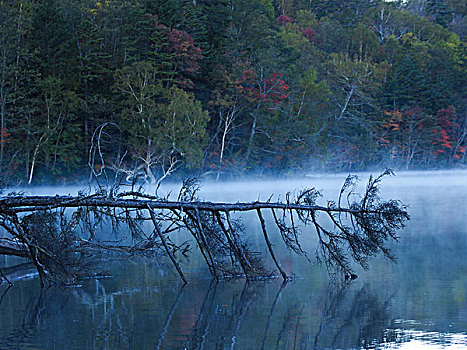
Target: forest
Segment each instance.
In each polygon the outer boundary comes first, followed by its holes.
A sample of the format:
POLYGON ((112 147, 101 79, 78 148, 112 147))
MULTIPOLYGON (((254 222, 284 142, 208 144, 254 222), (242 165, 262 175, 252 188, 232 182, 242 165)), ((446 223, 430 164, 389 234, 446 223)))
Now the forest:
POLYGON ((397 169, 465 167, 467 142, 466 69, 466 0, 410 0, 406 1, 356 0, 81 0, 2 0, 0 4, 0 171, 3 181, 13 184, 70 183, 87 179, 90 175, 111 174, 125 180, 157 183, 168 176, 207 175, 218 178, 244 175, 301 174, 311 171, 354 171, 387 167, 397 169))

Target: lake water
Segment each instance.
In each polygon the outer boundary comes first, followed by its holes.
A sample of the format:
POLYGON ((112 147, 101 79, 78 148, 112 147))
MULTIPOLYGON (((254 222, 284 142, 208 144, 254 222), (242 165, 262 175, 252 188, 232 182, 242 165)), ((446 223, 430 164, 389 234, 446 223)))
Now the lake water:
MULTIPOLYGON (((88 280, 81 285, 73 287, 55 287, 41 291, 37 278, 18 280, 9 290, 5 284, 0 284, 0 349, 323 349, 371 348, 392 349, 420 348, 437 349, 467 349, 467 171, 445 172, 408 172, 383 180, 382 197, 399 199, 410 206, 411 220, 400 233, 400 242, 391 246, 399 262, 395 265, 381 257, 374 258, 368 271, 357 269, 359 278, 349 283, 329 278, 325 268, 294 256, 284 249, 279 253, 283 267, 301 277, 284 285, 279 279, 262 282, 247 283, 242 279, 218 282, 212 280, 206 268, 195 255, 181 263, 190 283, 183 286, 170 264, 164 259, 158 261, 138 260, 112 261, 106 267, 108 277, 88 280)), ((313 186, 323 190, 325 200, 335 198, 346 175, 310 176, 297 180, 259 182, 221 183, 202 186, 201 197, 210 200, 266 200, 272 192, 278 194, 306 186, 313 186)), ((259 226, 246 216, 244 220, 253 243, 258 242, 259 251, 266 252, 258 238, 259 226)), ((313 232, 302 232, 302 239, 312 241, 313 232)), ((12 261, 0 256, 0 266, 11 265, 12 261)), ((55 191, 67 194, 72 190, 62 188, 55 191)), ((53 189, 41 189, 50 193, 53 189)))

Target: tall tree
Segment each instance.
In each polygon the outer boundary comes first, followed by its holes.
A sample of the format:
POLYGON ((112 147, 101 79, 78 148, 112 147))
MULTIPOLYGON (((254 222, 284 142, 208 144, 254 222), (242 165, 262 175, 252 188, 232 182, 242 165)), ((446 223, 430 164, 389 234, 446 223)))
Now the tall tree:
POLYGON ((203 111, 199 102, 190 94, 174 86, 168 89, 163 87, 158 75, 158 71, 148 62, 137 62, 118 72, 116 78, 116 88, 120 92, 124 105, 122 126, 128 135, 130 152, 134 158, 141 166, 149 181, 154 184, 157 180, 155 173, 162 173, 162 177, 171 173, 183 160, 188 166, 200 165, 203 152, 203 145, 206 139, 205 129, 209 118, 207 112, 203 111), (161 171, 154 169, 158 167, 161 171))
POLYGON ((32 62, 42 77, 53 76, 59 78, 64 83, 67 88, 74 86, 76 82, 78 64, 77 63, 77 53, 72 29, 65 18, 63 10, 59 3, 55 0, 46 0, 35 3, 32 9, 31 28, 29 35, 29 43, 34 54, 32 62))
POLYGON ((24 63, 28 53, 25 47, 24 40, 28 19, 22 4, 18 4, 10 2, 1 2, 0 5, 0 171, 4 171, 4 162, 5 148, 9 140, 9 122, 14 122, 10 119, 15 113, 12 106, 19 88, 19 83, 22 79, 21 71, 24 67, 24 63))

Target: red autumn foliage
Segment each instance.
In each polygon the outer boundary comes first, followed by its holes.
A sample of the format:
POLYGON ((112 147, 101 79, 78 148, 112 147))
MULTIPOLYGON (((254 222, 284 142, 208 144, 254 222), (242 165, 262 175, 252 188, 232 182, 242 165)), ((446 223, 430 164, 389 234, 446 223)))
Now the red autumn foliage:
POLYGON ((315 43, 319 43, 319 41, 316 36, 316 32, 311 28, 310 27, 306 27, 301 30, 305 37, 311 42, 315 43))
POLYGON ((234 85, 235 89, 251 102, 258 102, 278 104, 288 98, 287 90, 289 90, 289 86, 283 78, 282 73, 273 72, 269 77, 262 81, 259 80, 251 65, 247 64, 242 72, 241 78, 236 81, 234 85))
POLYGON ((464 146, 453 147, 456 145, 456 141, 460 125, 457 119, 457 114, 454 106, 448 106, 447 108, 439 110, 437 114, 437 123, 438 129, 433 130, 434 137, 432 143, 437 149, 433 153, 438 156, 445 154, 450 155, 455 159, 460 159, 466 150, 464 146))
POLYGON ((202 58, 202 51, 199 47, 195 45, 193 37, 184 31, 168 27, 162 24, 159 24, 157 18, 152 18, 154 29, 161 34, 163 43, 154 43, 154 46, 161 51, 174 56, 175 69, 178 74, 177 79, 177 84, 184 86, 192 87, 192 82, 189 77, 197 73, 200 69, 200 61, 202 58))
POLYGON ((2 128, 0 131, 0 148, 4 148, 6 143, 7 144, 10 143, 10 139, 9 136, 11 136, 11 133, 7 132, 7 130, 6 128, 2 128))
POLYGON ((383 121, 382 128, 382 133, 379 137, 380 146, 388 149, 392 149, 392 152, 398 152, 402 154, 413 151, 418 148, 419 140, 423 139, 428 129, 430 128, 428 119, 420 107, 417 106, 405 109, 401 111, 397 109, 383 112, 387 118, 383 121))
POLYGON ((287 23, 292 23, 294 22, 293 19, 286 15, 282 15, 278 17, 277 16, 277 21, 280 26, 283 26, 287 23))
POLYGON ((383 124, 383 128, 386 128, 391 130, 392 131, 398 131, 400 128, 400 124, 402 121, 402 114, 398 109, 390 111, 385 111, 384 113, 387 117, 383 124))
POLYGON ((282 74, 274 72, 270 78, 266 79, 266 87, 265 92, 267 96, 261 97, 265 99, 267 98, 275 104, 279 103, 283 100, 288 98, 286 92, 289 88, 289 85, 286 84, 285 80, 282 79, 282 74))
POLYGON ((457 124, 457 119, 456 110, 454 106, 449 106, 445 109, 440 109, 437 114, 437 122, 440 127, 444 129, 449 130, 450 133, 454 133, 455 131, 459 126, 458 122, 457 124))
POLYGON ((458 151, 454 156, 455 159, 461 159, 462 155, 466 152, 466 148, 467 147, 459 146, 458 151))
POLYGON ((402 119, 406 127, 410 126, 417 129, 422 130, 424 127, 425 119, 426 119, 422 110, 420 107, 416 106, 405 110, 404 109, 402 119))
POLYGON ((396 147, 402 151, 409 145, 409 141, 418 147, 425 147, 425 150, 433 154, 438 157, 443 157, 447 159, 461 159, 467 149, 458 143, 460 125, 458 121, 455 108, 452 105, 446 108, 439 110, 435 118, 425 115, 422 110, 418 107, 409 108, 402 111, 394 110, 385 112, 386 118, 382 125, 383 132, 379 138, 380 145, 385 148, 396 147), (426 140, 424 146, 422 146, 422 140, 426 140))
POLYGON ((167 47, 168 52, 174 53, 176 56, 177 66, 181 72, 186 73, 192 74, 197 72, 200 68, 199 60, 201 60, 202 56, 202 50, 194 44, 194 40, 190 35, 183 31, 175 29, 170 29, 168 36, 168 40, 170 44, 168 48, 167 47))

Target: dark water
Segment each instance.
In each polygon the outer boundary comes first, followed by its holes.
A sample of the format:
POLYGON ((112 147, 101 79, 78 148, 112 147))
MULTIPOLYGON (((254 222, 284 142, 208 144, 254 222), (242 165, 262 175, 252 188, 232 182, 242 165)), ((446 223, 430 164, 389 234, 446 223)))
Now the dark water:
MULTIPOLYGON (((383 182, 383 197, 398 198, 410 205, 411 221, 400 234, 400 242, 392 247, 399 263, 393 264, 380 257, 373 259, 370 271, 358 270, 359 278, 349 284, 330 279, 324 268, 294 257, 284 250, 281 255, 282 265, 302 278, 283 285, 280 280, 247 284, 243 279, 217 283, 211 280, 205 268, 195 256, 182 263, 190 283, 183 287, 170 265, 165 261, 115 261, 106 267, 110 277, 87 281, 78 287, 56 288, 41 291, 37 279, 17 281, 9 290, 5 284, 0 285, 0 349, 266 349, 377 348, 390 349, 409 348, 458 349, 467 348, 467 171, 430 173, 402 173, 383 182)), ((202 193, 207 199, 248 200, 266 199, 270 193, 278 193, 312 184, 323 190, 326 199, 333 199, 345 176, 313 177, 306 180, 218 185, 206 186, 202 193)), ((245 217, 246 225, 251 225, 252 242, 258 229, 245 217)), ((0 266, 11 263, 0 258, 0 266)))

